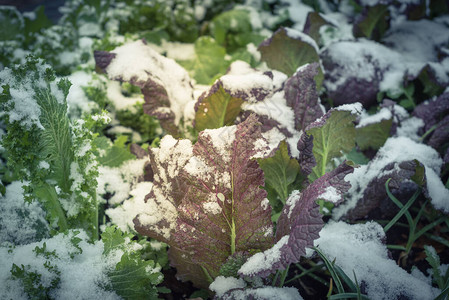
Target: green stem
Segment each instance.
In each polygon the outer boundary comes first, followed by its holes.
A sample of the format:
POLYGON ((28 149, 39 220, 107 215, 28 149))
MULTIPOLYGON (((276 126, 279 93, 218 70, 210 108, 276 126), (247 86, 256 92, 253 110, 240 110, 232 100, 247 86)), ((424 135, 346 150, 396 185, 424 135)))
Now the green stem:
POLYGON ((233 195, 234 187, 233 174, 231 171, 231 254, 232 256, 235 252, 236 248, 235 241, 236 243, 236 232, 235 228, 234 211, 234 199, 233 195))
MULTIPOLYGON (((57 223, 59 227, 59 232, 63 232, 68 230, 68 226, 67 219, 63 210, 60 204, 57 193, 56 194, 55 188, 46 183, 36 189, 35 192, 36 195, 40 200, 44 207, 48 208, 46 212, 56 212, 56 215, 53 214, 49 217, 53 218, 57 218, 57 223)), ((50 220, 51 224, 53 220, 50 220)))

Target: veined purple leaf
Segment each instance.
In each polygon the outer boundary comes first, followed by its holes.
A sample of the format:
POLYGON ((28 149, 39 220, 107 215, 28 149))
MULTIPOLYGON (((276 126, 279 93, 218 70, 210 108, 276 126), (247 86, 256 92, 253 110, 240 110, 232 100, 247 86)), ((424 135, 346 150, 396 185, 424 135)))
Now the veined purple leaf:
POLYGON ((159 54, 142 41, 137 41, 119 47, 110 52, 96 51, 94 55, 98 68, 106 72, 109 78, 113 80, 124 81, 140 87, 145 98, 144 112, 159 119, 163 128, 169 133, 175 136, 179 135, 178 126, 183 116, 184 108, 188 102, 193 100, 193 91, 187 71, 174 61, 159 54))
POLYGON ((446 154, 449 148, 446 148, 449 141, 449 119, 448 115, 449 111, 449 93, 444 93, 434 100, 427 101, 417 106, 413 112, 413 115, 423 120, 425 124, 424 129, 421 133, 427 137, 427 144, 438 150, 442 157, 444 157, 446 163, 446 154))
POLYGON ((357 206, 347 212, 345 217, 351 220, 356 220, 364 218, 370 214, 375 213, 381 213, 377 217, 381 218, 386 216, 389 213, 388 208, 394 213, 397 209, 387 195, 385 188, 385 182, 390 178, 389 188, 399 190, 402 184, 407 182, 412 179, 416 183, 423 185, 425 180, 424 167, 419 161, 414 160, 397 163, 391 162, 380 171, 380 176, 374 178, 368 185, 364 191, 363 196, 358 202, 357 206), (375 210, 381 210, 378 212, 375 210))
POLYGON ((448 92, 441 95, 437 98, 433 100, 429 100, 417 106, 413 112, 413 116, 420 118, 424 120, 425 124, 424 130, 427 131, 435 125, 441 120, 443 116, 446 116, 449 112, 449 92, 448 92))
POLYGON ((285 97, 287 101, 287 105, 293 108, 295 115, 295 128, 299 131, 305 129, 307 125, 311 123, 323 115, 323 111, 321 108, 314 78, 319 72, 319 67, 318 63, 311 63, 300 68, 286 81, 284 89, 285 93, 285 97))
POLYGON ((205 130, 200 133, 197 143, 193 146, 184 145, 185 151, 178 151, 183 141, 161 140, 161 149, 151 149, 151 159, 155 175, 153 190, 147 198, 147 202, 154 202, 158 205, 152 214, 145 212, 135 219, 136 230, 145 235, 161 238, 171 246, 169 254, 171 264, 178 269, 178 277, 184 280, 192 280, 196 286, 207 288, 208 284, 219 274, 219 269, 229 256, 240 251, 256 252, 265 250, 273 244, 273 229, 271 221, 271 211, 265 190, 260 187, 264 185, 263 173, 254 157, 259 156, 267 151, 267 143, 261 134, 260 125, 254 115, 241 124, 212 130, 205 130), (151 224, 151 218, 164 213, 160 211, 165 205, 171 209, 166 209, 172 217, 166 217, 151 224), (171 143, 174 150, 167 148, 171 143))
POLYGON ((343 200, 343 195, 350 189, 350 184, 344 180, 345 176, 353 171, 353 167, 343 163, 339 167, 319 178, 312 183, 303 191, 293 191, 286 203, 277 224, 276 239, 277 243, 271 248, 263 252, 254 255, 239 269, 239 274, 245 276, 260 276, 265 277, 279 270, 284 269, 292 263, 299 262, 301 256, 305 255, 306 248, 313 246, 313 241, 319 237, 319 233, 324 224, 322 217, 319 211, 319 206, 316 201, 320 199, 330 200, 336 204, 343 200))

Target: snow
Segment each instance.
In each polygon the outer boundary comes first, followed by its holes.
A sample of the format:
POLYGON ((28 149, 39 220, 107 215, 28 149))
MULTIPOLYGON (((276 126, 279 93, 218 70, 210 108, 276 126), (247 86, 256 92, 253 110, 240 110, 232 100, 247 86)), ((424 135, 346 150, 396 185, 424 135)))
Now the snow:
POLYGON ((172 59, 167 58, 159 54, 149 46, 144 44, 141 40, 135 42, 129 43, 117 48, 111 52, 116 54, 116 56, 105 70, 111 79, 121 79, 125 81, 135 80, 138 82, 145 83, 150 80, 154 81, 158 84, 165 88, 170 102, 170 108, 173 112, 175 116, 175 124, 178 125, 183 115, 185 105, 193 99, 193 89, 190 82, 190 78, 186 70, 179 65, 172 59))
POLYGON ((210 284, 209 289, 214 292, 215 292, 217 297, 224 300, 228 299, 241 300, 249 299, 262 300, 268 299, 279 300, 301 300, 303 299, 295 288, 289 287, 280 288, 267 286, 244 290, 247 286, 244 280, 239 278, 219 276, 210 284))
POLYGON ((418 143, 406 137, 390 137, 380 149, 375 157, 367 164, 354 169, 354 173, 346 175, 345 179, 352 184, 345 202, 339 206, 333 209, 333 217, 337 219, 341 218, 345 213, 356 206, 358 200, 362 198, 365 189, 371 180, 378 176, 381 176, 381 169, 392 162, 398 163, 416 159, 425 166, 427 179, 427 189, 432 198, 431 202, 434 207, 449 213, 449 191, 445 188, 438 175, 440 172, 443 162, 436 150, 429 146, 418 143))
MULTIPOLYGON (((295 119, 294 112, 292 108, 288 106, 286 101, 284 91, 280 91, 275 93, 271 96, 266 97, 264 101, 253 103, 244 102, 242 105, 242 110, 255 112, 256 114, 264 116, 268 116, 269 118, 279 122, 281 128, 285 128, 291 133, 296 132, 294 120, 295 119)), ((267 140, 271 143, 270 139, 267 140)))
MULTIPOLYGON (((39 120, 41 113, 40 107, 38 104, 33 86, 36 83, 31 81, 31 75, 24 78, 19 81, 13 75, 11 69, 6 68, 0 72, 0 81, 2 81, 2 85, 6 84, 10 87, 9 91, 12 98, 8 102, 13 104, 10 111, 8 113, 10 123, 17 121, 23 126, 29 129, 34 125, 43 130, 43 127, 39 120)), ((45 66, 40 66, 40 72, 45 72, 45 66)), ((38 86, 43 84, 38 82, 38 86)))
POLYGON ((140 177, 143 177, 144 173, 144 166, 148 159, 147 157, 142 159, 130 160, 125 161, 120 167, 99 166, 99 175, 97 179, 98 183, 97 190, 97 195, 101 196, 110 192, 111 196, 108 201, 112 205, 117 205, 128 199, 132 189, 140 177))
POLYGON ((112 223, 114 224, 124 232, 135 231, 134 226, 133 220, 142 210, 146 205, 144 200, 147 194, 152 190, 153 184, 152 182, 138 182, 129 193, 131 198, 124 201, 122 205, 115 208, 110 208, 105 211, 106 215, 110 218, 112 223))
POLYGON ((91 112, 93 108, 99 106, 95 103, 90 101, 89 100, 83 90, 83 87, 87 87, 92 80, 92 76, 84 71, 77 71, 68 76, 69 80, 72 84, 70 88, 66 99, 69 110, 71 116, 81 116, 82 113, 87 112, 91 112))
POLYGON ((223 297, 226 292, 233 289, 242 289, 246 287, 246 284, 244 280, 240 278, 228 277, 221 276, 217 276, 214 281, 210 284, 209 289, 214 292, 215 292, 217 297, 223 297))
POLYGON ((336 203, 341 199, 341 196, 336 188, 332 186, 328 186, 323 193, 318 196, 317 198, 336 203))
POLYGON ((46 236, 49 229, 45 216, 46 214, 37 201, 34 201, 30 203, 25 202, 24 197, 24 192, 22 186, 29 184, 26 182, 15 181, 6 186, 6 192, 4 196, 0 196, 0 244, 7 242, 18 244, 24 244, 46 236))
POLYGON ((350 225, 343 222, 331 222, 321 230, 319 239, 315 240, 314 244, 327 256, 330 261, 335 260, 335 264, 343 269, 343 270, 355 283, 354 271, 359 283, 363 282, 368 298, 375 300, 381 300, 405 298, 410 299, 434 299, 439 293, 438 289, 434 288, 427 283, 413 276, 398 266, 395 261, 390 259, 388 255, 388 251, 382 240, 386 238, 382 226, 374 222, 369 222, 365 224, 360 224, 350 225))
POLYGON ((203 205, 203 208, 206 213, 210 213, 214 215, 218 214, 222 212, 222 207, 216 202, 203 202, 202 207, 203 205))
POLYGON ((333 109, 340 111, 348 111, 352 114, 358 116, 356 115, 360 115, 363 110, 363 107, 361 103, 360 102, 356 102, 354 103, 341 105, 333 109))
POLYGON ((289 239, 289 235, 284 235, 276 244, 266 251, 257 253, 252 256, 242 265, 238 271, 238 273, 247 276, 253 276, 259 272, 263 270, 267 270, 272 268, 273 264, 279 262, 281 253, 280 250, 283 246, 287 244, 289 239))
POLYGON ((300 40, 308 44, 314 48, 317 53, 319 53, 319 49, 318 46, 315 41, 310 36, 306 34, 301 31, 296 30, 291 28, 285 28, 288 37, 289 37, 293 39, 300 40))
POLYGON ((104 247, 102 242, 98 241, 93 244, 87 242, 88 238, 85 232, 81 231, 76 237, 82 238, 78 246, 82 248, 82 253, 69 242, 75 236, 72 230, 67 235, 61 234, 55 236, 49 239, 43 239, 42 241, 21 246, 17 246, 10 252, 6 247, 0 247, 0 298, 5 299, 28 299, 24 292, 23 287, 10 277, 11 275, 10 271, 13 264, 20 266, 29 266, 30 270, 41 274, 41 282, 44 287, 49 287, 52 280, 56 278, 54 273, 51 272, 43 266, 48 259, 42 255, 38 255, 33 251, 37 246, 42 248, 45 242, 47 252, 55 251, 58 258, 51 258, 51 265, 56 267, 59 272, 60 281, 57 288, 52 290, 49 296, 54 299, 121 299, 113 292, 104 290, 99 286, 108 284, 108 278, 106 273, 109 269, 114 268, 119 261, 121 256, 116 253, 103 257, 103 251, 104 247), (75 259, 70 258, 75 253, 75 259))
POLYGON ((160 182, 160 185, 154 185, 152 191, 155 197, 148 197, 144 206, 140 207, 140 212, 138 219, 142 225, 147 227, 161 235, 166 239, 170 238, 171 231, 175 229, 176 225, 176 221, 178 214, 177 209, 174 204, 176 202, 172 198, 171 182, 177 179, 180 170, 184 168, 193 155, 193 150, 191 141, 186 139, 177 140, 168 134, 161 139, 159 148, 152 148, 151 151, 154 157, 154 161, 152 167, 157 169, 154 175, 154 182, 160 182), (158 226, 162 220, 164 225, 158 226), (165 170, 164 165, 169 167, 165 170))
POLYGON ((119 111, 124 110, 128 110, 133 113, 137 113, 136 105, 144 103, 143 95, 140 95, 131 97, 127 97, 122 94, 121 85, 118 81, 109 81, 107 84, 107 97, 111 102, 114 106, 115 109, 119 111))
POLYGON ((220 128, 214 129, 207 129, 202 131, 199 135, 204 135, 210 138, 214 149, 220 154, 224 162, 230 162, 231 158, 230 151, 229 151, 233 144, 235 137, 237 126, 233 125, 234 126, 225 126, 220 128))

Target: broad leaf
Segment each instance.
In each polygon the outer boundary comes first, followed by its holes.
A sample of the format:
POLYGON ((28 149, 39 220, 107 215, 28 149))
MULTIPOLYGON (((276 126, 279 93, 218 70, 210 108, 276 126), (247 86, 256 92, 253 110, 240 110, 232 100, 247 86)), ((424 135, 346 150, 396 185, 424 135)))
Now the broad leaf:
MULTIPOLYGON (((293 75, 300 66, 313 62, 319 62, 318 47, 313 39, 307 35, 301 32, 292 29, 281 27, 271 37, 260 44, 258 49, 261 53, 261 60, 267 63, 270 68, 280 71, 288 75, 289 77, 293 75)), ((321 69, 317 82, 320 87, 323 77, 321 69)))
MULTIPOLYGON (((178 271, 178 278, 192 281, 196 286, 205 287, 219 274, 220 267, 231 254, 243 251, 256 252, 265 250, 273 244, 273 230, 271 222, 271 211, 266 195, 266 191, 261 188, 264 184, 263 172, 252 157, 266 151, 266 142, 261 135, 260 127, 254 115, 239 125, 201 132, 192 152, 180 154, 189 159, 182 164, 161 168, 163 164, 154 160, 173 158, 173 150, 163 153, 158 150, 152 156, 152 162, 155 173, 155 180, 153 189, 146 201, 156 203, 156 211, 152 212, 153 216, 160 215, 168 201, 173 209, 173 218, 164 217, 164 221, 152 220, 148 212, 144 212, 135 219, 136 230, 144 235, 156 236, 162 235, 170 246, 169 256, 172 264, 178 271), (165 173, 166 182, 156 179, 165 173), (168 196, 162 198, 158 195, 162 193, 168 196)), ((176 152, 178 148, 176 144, 171 148, 176 152)), ((163 148, 164 138, 160 143, 163 148)), ((180 155, 174 155, 179 160, 180 155)))
MULTIPOLYGON (((106 143, 107 146, 101 149, 105 151, 105 154, 99 157, 98 160, 101 165, 112 167, 118 167, 124 162, 131 159, 133 159, 136 157, 130 152, 129 147, 125 144, 129 138, 125 135, 117 137, 112 146, 110 146, 106 143)), ((104 147, 104 144, 100 141, 108 138, 99 138, 98 143, 102 143, 104 147)))
POLYGON ((383 146, 383 145, 390 135, 390 131, 393 123, 393 119, 384 119, 379 122, 366 125, 366 126, 356 128, 356 142, 358 146, 359 146, 361 150, 366 150, 370 148, 376 150, 383 146))
POLYGON ((389 26, 389 10, 387 5, 381 4, 376 5, 364 7, 364 11, 362 13, 358 18, 354 24, 353 29, 353 33, 355 37, 364 37, 378 41, 379 41, 387 30, 389 26))
POLYGON ((230 53, 235 51, 237 49, 245 46, 250 43, 259 44, 263 39, 260 35, 254 32, 256 28, 252 28, 250 12, 244 9, 234 9, 229 11, 226 11, 215 17, 212 21, 210 26, 212 35, 220 45, 224 46, 230 53))
POLYGON ((242 109, 251 109, 252 105, 265 106, 260 103, 276 90, 281 88, 286 76, 280 72, 272 71, 263 72, 252 68, 246 62, 233 62, 230 67, 227 74, 221 77, 214 84, 209 91, 202 94, 195 105, 195 126, 197 130, 212 129, 233 124, 242 109), (241 105, 245 102, 245 106, 241 105))
POLYGON ((350 152, 355 145, 355 125, 354 127, 355 116, 350 111, 333 109, 328 112, 324 116, 308 126, 305 131, 308 136, 313 136, 313 152, 316 162, 316 166, 312 168, 312 172, 309 176, 309 180, 313 181, 322 176, 328 171, 332 169, 331 161, 335 158, 342 156, 342 152, 350 152))
MULTIPOLYGON (((388 197, 385 188, 386 181, 391 178, 389 183, 389 187, 398 191, 400 190, 402 184, 410 180, 413 180, 421 185, 422 185, 425 180, 424 173, 424 166, 416 160, 397 163, 392 162, 381 169, 379 175, 371 180, 364 189, 362 198, 357 202, 357 206, 347 212, 345 217, 352 220, 360 219, 374 213, 376 217, 382 218, 387 217, 391 218, 393 213, 397 211, 397 209, 388 197)), ((408 185, 403 188, 409 189, 408 185)))
POLYGON ((271 157, 263 159, 257 159, 260 167, 264 172, 265 180, 265 184, 267 188, 271 188, 275 190, 277 195, 283 204, 284 204, 292 190, 298 187, 294 184, 297 183, 297 178, 300 173, 300 166, 297 160, 291 158, 288 152, 288 147, 286 142, 282 141, 274 155, 271 157))
POLYGON ((180 64, 187 69, 198 84, 212 84, 216 78, 225 73, 229 65, 229 62, 225 60, 226 50, 212 38, 207 36, 204 36, 197 39, 194 46, 195 52, 195 60, 179 61, 180 64))
POLYGON ((206 129, 214 129, 233 124, 234 121, 241 111, 241 104, 243 103, 243 99, 231 96, 228 92, 226 92, 221 81, 217 81, 208 93, 201 96, 195 106, 196 113, 195 116, 195 128, 199 131, 206 129))
POLYGON ((175 136, 179 136, 179 131, 178 126, 183 116, 185 106, 189 101, 193 100, 193 90, 190 82, 190 78, 186 71, 172 59, 169 59, 159 54, 140 40, 119 47, 110 52, 99 51, 95 51, 94 55, 96 62, 98 68, 106 73, 110 79, 128 82, 141 88, 145 102, 143 106, 144 112, 159 119, 161 126, 169 133, 175 136))
POLYGON ((287 105, 293 108, 295 115, 295 128, 299 131, 305 129, 307 125, 308 125, 323 115, 323 112, 321 108, 314 78, 319 74, 319 67, 318 63, 311 63, 313 64, 308 64, 296 71, 294 75, 287 80, 284 87, 285 97, 287 101, 287 105))
POLYGON ((324 225, 316 200, 323 199, 338 203, 343 200, 343 195, 350 189, 350 184, 344 180, 345 176, 353 171, 353 168, 345 163, 343 163, 334 170, 326 174, 315 181, 302 191, 295 191, 290 195, 279 219, 277 224, 276 237, 277 243, 271 248, 263 252, 253 255, 239 270, 239 275, 250 276, 259 276, 266 277, 272 273, 286 268, 292 263, 299 262, 300 258, 306 254, 306 248, 313 246, 313 241, 319 237, 319 233, 324 225))
POLYGON ((314 11, 315 12, 309 12, 307 16, 306 22, 304 25, 303 32, 307 34, 314 39, 314 41, 318 44, 320 39, 320 35, 319 31, 322 25, 334 25, 330 23, 319 13, 314 11))

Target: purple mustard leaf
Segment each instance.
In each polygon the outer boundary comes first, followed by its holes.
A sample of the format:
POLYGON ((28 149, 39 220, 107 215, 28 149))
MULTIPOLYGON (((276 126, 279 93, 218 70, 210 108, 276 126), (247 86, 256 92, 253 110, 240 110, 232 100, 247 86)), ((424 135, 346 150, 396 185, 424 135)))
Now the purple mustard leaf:
POLYGON ((95 56, 97 67, 106 73, 110 79, 124 82, 128 82, 141 88, 145 101, 144 108, 144 112, 159 119, 162 128, 175 137, 180 135, 178 127, 183 116, 185 107, 188 102, 193 101, 193 91, 187 71, 174 61, 161 55, 148 46, 142 41, 137 41, 119 47, 110 52, 96 52, 95 56))
POLYGON ((379 172, 380 176, 377 176, 372 179, 364 191, 361 199, 357 203, 357 205, 346 213, 345 218, 352 220, 362 219, 370 215, 377 215, 377 217, 384 217, 392 212, 394 213, 396 209, 391 200, 389 199, 385 189, 385 183, 390 177, 389 187, 392 189, 401 190, 403 184, 408 185, 409 180, 413 178, 422 184, 424 180, 424 166, 416 160, 411 160, 398 163, 394 162, 388 164, 379 172))
MULTIPOLYGON (((255 116, 251 116, 244 123, 231 127, 226 127, 214 130, 206 130, 200 133, 198 141, 194 146, 193 157, 186 166, 182 176, 190 183, 178 208, 177 229, 173 236, 173 241, 183 253, 192 263, 200 265, 211 279, 218 276, 220 267, 230 255, 238 251, 244 251, 255 250, 262 251, 270 247, 273 243, 273 229, 271 221, 271 210, 268 204, 266 191, 261 188, 264 184, 263 171, 252 157, 264 148, 266 144, 261 134, 259 125, 255 116)), ((204 277, 203 284, 208 281, 204 277)))
POLYGON ((332 171, 327 173, 313 182, 302 191, 293 191, 286 203, 277 224, 276 237, 277 243, 271 248, 263 252, 255 254, 243 265, 239 271, 240 276, 260 276, 265 277, 279 270, 283 270, 292 263, 299 262, 300 258, 306 254, 306 248, 313 246, 313 241, 319 237, 319 233, 324 225, 321 215, 319 211, 319 206, 316 201, 320 199, 330 200, 337 204, 343 200, 343 195, 350 189, 350 184, 344 180, 345 176, 353 171, 353 167, 349 166, 344 162, 332 171))
POLYGON ((153 189, 146 198, 146 205, 134 221, 136 230, 140 233, 166 242, 170 247, 169 258, 172 266, 177 267, 179 279, 192 281, 196 286, 206 288, 213 278, 218 277, 220 267, 232 254, 242 251, 263 251, 273 245, 273 226, 271 222, 271 210, 266 191, 261 188, 264 184, 263 172, 254 158, 266 155, 268 150, 267 143, 260 132, 260 124, 254 114, 244 122, 237 125, 201 131, 197 142, 193 147, 188 140, 176 140, 169 136, 164 137, 159 148, 150 150, 150 158, 154 173, 153 189))
POLYGON ((318 72, 319 67, 318 63, 311 63, 299 68, 286 82, 284 88, 287 105, 293 108, 295 115, 295 128, 299 131, 305 129, 307 125, 311 123, 323 115, 316 87, 316 83, 314 79, 318 72))
POLYGON ((312 169, 316 166, 316 161, 315 157, 313 153, 313 135, 302 134, 298 142, 299 158, 299 160, 301 171, 305 176, 307 176, 312 173, 312 169))
POLYGON ((99 68, 101 72, 105 73, 107 68, 111 62, 116 56, 116 54, 105 51, 94 51, 94 58, 96 63, 96 67, 98 67, 99 68))
POLYGON ((446 92, 433 100, 429 100, 418 105, 414 110, 412 114, 414 116, 422 119, 425 123, 424 131, 428 131, 441 120, 443 116, 449 115, 449 92, 446 92))

